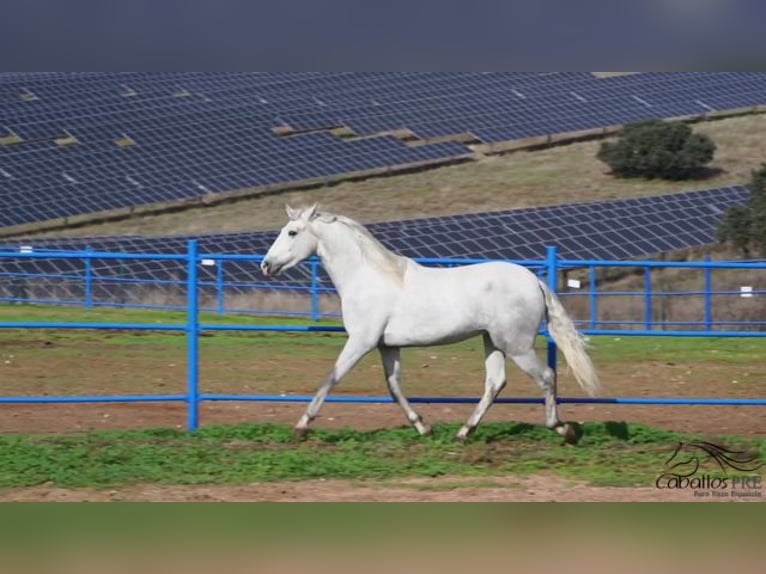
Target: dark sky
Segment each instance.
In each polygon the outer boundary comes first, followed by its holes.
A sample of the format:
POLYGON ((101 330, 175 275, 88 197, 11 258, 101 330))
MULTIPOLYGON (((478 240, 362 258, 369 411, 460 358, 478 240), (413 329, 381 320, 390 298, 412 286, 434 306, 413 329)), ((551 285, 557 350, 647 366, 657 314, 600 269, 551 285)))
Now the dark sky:
POLYGON ((732 64, 754 67, 764 50, 762 26, 766 3, 731 0, 653 0, 599 3, 539 0, 525 2, 430 0, 389 0, 380 3, 361 0, 200 1, 133 0, 129 2, 25 1, 3 3, 0 49, 4 71, 124 70, 141 71, 201 70, 318 71, 359 70, 577 70, 710 70, 732 64))

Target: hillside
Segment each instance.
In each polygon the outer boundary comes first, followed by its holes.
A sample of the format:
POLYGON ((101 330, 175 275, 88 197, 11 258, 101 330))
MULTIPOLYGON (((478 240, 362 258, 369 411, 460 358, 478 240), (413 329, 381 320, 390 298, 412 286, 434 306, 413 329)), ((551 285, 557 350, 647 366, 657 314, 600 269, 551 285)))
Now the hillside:
POLYGON ((719 147, 709 177, 703 180, 673 183, 657 181, 620 181, 609 175, 607 167, 594 158, 600 142, 583 142, 531 152, 524 151, 416 173, 344 183, 335 186, 249 199, 212 207, 198 207, 185 211, 47 233, 47 236, 72 236, 141 234, 145 235, 190 234, 262 230, 278 228, 284 223, 284 204, 320 201, 325 209, 343 213, 367 223, 372 222, 511 209, 544 205, 651 195, 698 189, 719 187, 747 182, 752 169, 766 160, 766 115, 760 114, 718 120, 696 124, 695 130, 710 135, 719 147))

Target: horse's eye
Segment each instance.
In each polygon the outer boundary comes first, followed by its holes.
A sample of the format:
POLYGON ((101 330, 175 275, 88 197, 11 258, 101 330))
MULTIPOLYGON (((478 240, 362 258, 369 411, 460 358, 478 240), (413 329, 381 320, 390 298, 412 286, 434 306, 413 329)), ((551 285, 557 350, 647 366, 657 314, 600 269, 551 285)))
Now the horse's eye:
POLYGON ((298 232, 293 230, 288 232, 289 237, 293 237, 297 236, 298 232))

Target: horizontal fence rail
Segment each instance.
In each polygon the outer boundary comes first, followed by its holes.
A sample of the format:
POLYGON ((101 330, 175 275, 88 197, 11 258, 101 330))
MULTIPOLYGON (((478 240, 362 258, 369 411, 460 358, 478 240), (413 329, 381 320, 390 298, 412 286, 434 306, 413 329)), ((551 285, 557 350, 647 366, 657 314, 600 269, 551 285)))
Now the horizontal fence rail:
MULTIPOLYGON (((570 300, 569 308, 580 328, 591 330, 635 329, 645 331, 729 331, 738 326, 744 331, 766 331, 766 311, 748 313, 743 299, 766 295, 762 282, 747 286, 747 276, 742 279, 742 287, 716 285, 715 274, 727 271, 763 274, 763 262, 702 262, 559 260, 556 269, 562 280, 574 275, 578 286, 572 289, 566 280, 561 281, 560 297, 570 300), (699 281, 692 287, 679 288, 665 281, 657 272, 676 269, 700 274, 699 281), (638 288, 635 283, 618 289, 609 288, 610 277, 603 273, 616 273, 644 280, 638 288), (615 306, 627 309, 624 313, 614 313, 615 306)), ((22 250, 0 252, 0 302, 72 306, 186 310, 186 254, 149 254, 52 251, 48 249, 39 251, 27 247, 22 250)), ((265 280, 257 268, 262 258, 256 255, 230 254, 203 254, 197 280, 201 291, 200 309, 222 315, 230 313, 311 318, 315 320, 340 317, 336 291, 316 259, 309 260, 283 280, 265 280)), ((451 259, 424 258, 417 260, 424 265, 449 266, 479 263, 485 260, 471 258, 451 259)), ((527 266, 542 276, 548 276, 550 263, 545 260, 513 261, 527 266)))
MULTIPOLYGON (((560 260, 555 248, 549 248, 546 258, 541 260, 513 261, 529 268, 547 280, 550 287, 564 299, 576 297, 588 299, 590 317, 578 321, 584 334, 606 336, 718 337, 766 337, 766 321, 756 318, 751 321, 713 320, 713 297, 731 296, 754 301, 766 294, 766 290, 750 286, 739 291, 712 291, 712 271, 724 269, 766 273, 766 262, 696 262, 560 260), (704 317, 699 321, 654 321, 655 299, 684 296, 704 298, 704 317), (657 293, 652 289, 651 272, 658 269, 696 269, 704 271, 704 290, 657 293), (643 292, 622 291, 608 292, 598 291, 597 269, 638 269, 645 276, 643 292), (598 317, 598 303, 609 297, 640 297, 645 306, 642 320, 604 319, 598 317), (581 279, 561 284, 569 273, 578 273, 589 286, 581 291, 581 279), (626 326, 630 328, 603 328, 599 325, 626 326)), ((299 325, 269 325, 205 324, 200 321, 200 312, 212 309, 201 304, 201 292, 213 287, 214 312, 232 312, 224 303, 225 280, 223 271, 225 262, 259 264, 263 257, 256 255, 198 253, 197 241, 190 241, 186 253, 111 253, 90 251, 0 251, 0 266, 9 261, 57 261, 80 265, 82 273, 61 273, 43 275, 61 281, 83 281, 84 306, 89 309, 98 306, 93 299, 93 285, 101 279, 93 268, 92 262, 175 262, 177 279, 159 279, 159 283, 177 289, 184 300, 177 308, 186 311, 186 322, 174 324, 95 322, 0 322, 0 329, 123 330, 180 332, 186 335, 187 385, 186 394, 168 394, 121 396, 0 397, 0 404, 53 404, 178 402, 187 404, 187 427, 191 432, 199 427, 200 405, 204 402, 245 401, 274 402, 308 402, 313 397, 300 395, 210 394, 201 391, 199 345, 201 335, 208 332, 271 332, 344 333, 343 327, 313 324, 299 325)), ((561 404, 688 405, 766 406, 766 398, 731 399, 723 398, 703 398, 623 397, 603 398, 559 398, 561 404)), ((278 289, 310 295, 312 308, 308 316, 318 319, 332 314, 319 312, 319 297, 333 292, 332 288, 320 286, 321 265, 314 258, 306 263, 310 271, 308 285, 301 289, 289 284, 277 284, 278 289)), ((472 397, 412 397, 412 403, 467 404, 480 400, 472 397)), ((327 398, 330 403, 392 403, 391 397, 359 397, 338 396, 327 398)), ((486 261, 477 259, 417 259, 423 265, 450 266, 480 263, 486 261)), ((500 398, 495 402, 509 404, 543 404, 543 398, 500 398)), ((32 274, 8 272, 3 265, 0 269, 0 281, 8 278, 28 280, 32 274)), ((548 364, 556 369, 556 345, 548 338, 548 364)), ((158 281, 121 277, 115 283, 126 284, 153 284, 158 281)), ((35 299, 3 298, 7 302, 26 303, 41 302, 35 299)), ((236 281, 232 284, 254 285, 253 282, 236 281)), ((55 304, 73 304, 68 301, 46 301, 55 304)), ((117 306, 150 307, 125 303, 117 306)), ((753 309, 763 308, 762 303, 756 302, 753 309)))

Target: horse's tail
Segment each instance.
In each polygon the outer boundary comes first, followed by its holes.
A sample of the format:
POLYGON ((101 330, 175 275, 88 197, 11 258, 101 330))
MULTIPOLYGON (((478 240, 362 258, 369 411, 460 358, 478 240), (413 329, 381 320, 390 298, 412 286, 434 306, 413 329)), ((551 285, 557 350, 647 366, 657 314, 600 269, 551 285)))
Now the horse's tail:
POLYGON ((594 366, 588 354, 586 341, 576 328, 557 296, 549 288, 546 284, 540 280, 539 284, 544 295, 547 312, 549 333, 562 352, 575 378, 583 390, 592 396, 598 395, 600 386, 599 380, 594 366))

